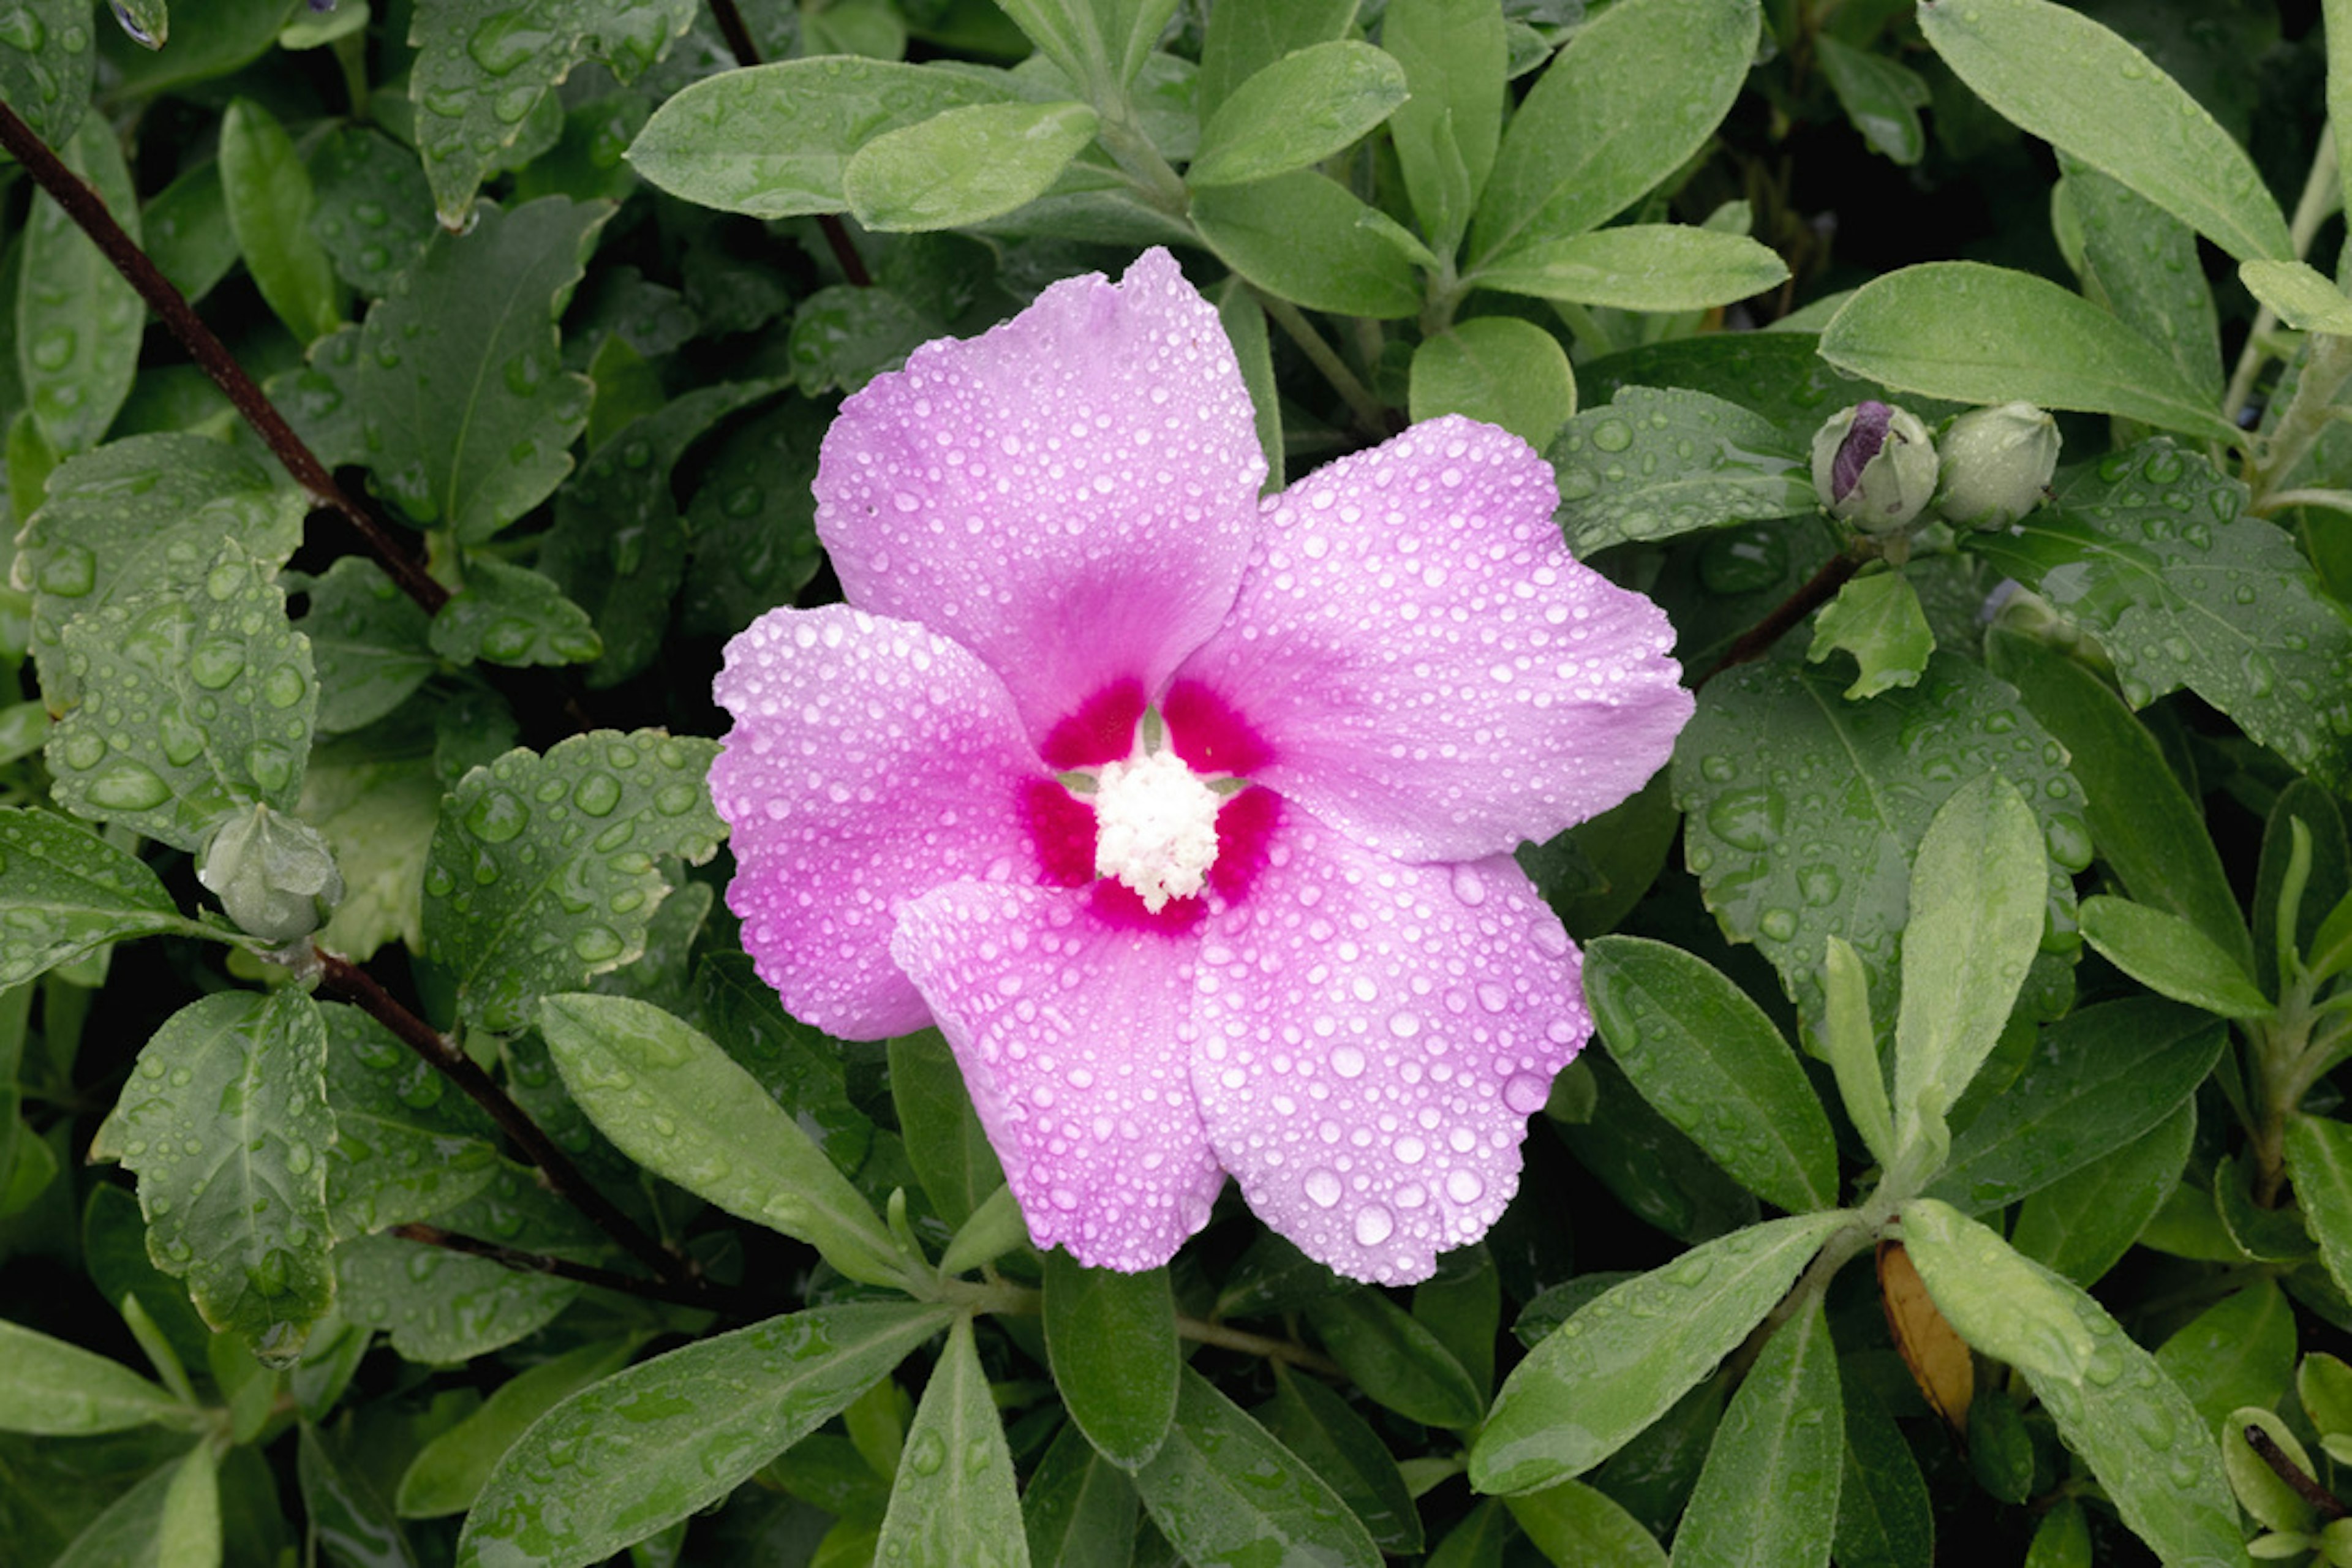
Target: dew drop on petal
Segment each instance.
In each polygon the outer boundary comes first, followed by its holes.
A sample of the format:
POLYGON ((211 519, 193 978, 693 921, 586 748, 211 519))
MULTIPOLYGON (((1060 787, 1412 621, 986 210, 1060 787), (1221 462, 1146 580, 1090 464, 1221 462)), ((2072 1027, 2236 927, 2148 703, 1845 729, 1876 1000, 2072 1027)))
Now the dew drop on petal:
POLYGON ((1376 1246, 1384 1241, 1392 1234, 1394 1227, 1393 1218, 1386 1208, 1376 1204, 1368 1205, 1357 1213, 1354 1221, 1354 1234, 1360 1244, 1369 1247, 1376 1246))
POLYGON ((1308 1173, 1304 1181, 1304 1188, 1308 1197, 1320 1207, 1330 1208, 1338 1203, 1342 1192, 1341 1184, 1338 1176, 1328 1169, 1318 1168, 1308 1173))

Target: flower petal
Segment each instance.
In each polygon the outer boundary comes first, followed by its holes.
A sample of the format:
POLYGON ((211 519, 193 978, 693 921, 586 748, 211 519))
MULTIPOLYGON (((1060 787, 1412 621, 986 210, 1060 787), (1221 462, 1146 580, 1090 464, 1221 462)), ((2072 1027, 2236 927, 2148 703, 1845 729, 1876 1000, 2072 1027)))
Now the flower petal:
POLYGON ((1543 1106, 1551 1080, 1591 1031, 1579 985, 1581 960, 1524 874, 1507 856, 1458 865, 1403 865, 1381 857, 1299 810, 1289 811, 1281 842, 1248 898, 1211 918, 1199 964, 1194 1086, 1213 1148, 1257 1215, 1318 1260, 1349 1277, 1393 1285, 1428 1277, 1438 1254, 1478 1239, 1516 1191, 1528 1114, 1543 1106))
POLYGON ((1065 1246, 1081 1263, 1134 1272, 1161 1265, 1205 1222, 1223 1178, 1201 1122, 1188 1073, 1192 975, 1198 938, 1112 925, 1089 912, 1086 891, 960 881, 902 905, 892 952, 922 993, 958 1059, 976 1108, 1038 1247, 1065 1246))
POLYGON ((1507 851, 1521 838, 1541 840, 1622 800, 1662 765, 1694 705, 1670 657, 1673 630, 1655 605, 1572 560, 1552 519, 1558 493, 1550 468, 1518 438, 1493 426, 1448 416, 1318 470, 1269 504, 1258 551, 1227 625, 1181 668, 1167 707, 1218 701, 1245 718, 1272 756, 1253 775, 1371 847, 1412 860, 1463 860, 1507 851))
POLYGON ((1247 393, 1214 310, 1187 283, 1164 249, 1141 257, 1117 287, 1094 275, 1053 284, 1022 314, 974 340, 933 342, 845 403, 821 449, 816 524, 850 602, 871 612, 922 620, 972 649, 1005 679, 1035 742, 1108 685, 1131 679, 1150 691, 1223 619, 1256 536, 1256 490, 1265 474, 1247 393))
POLYGON ((738 870, 727 892, 759 973, 802 1021, 846 1038, 877 1038, 920 1028, 931 1020, 920 996, 889 955, 895 903, 956 879, 1034 874, 1036 855, 1019 813, 1023 786, 1045 774, 1000 680, 970 652, 921 626, 838 606, 771 612, 730 643, 714 694, 736 719, 709 776, 715 805, 730 824, 738 870))

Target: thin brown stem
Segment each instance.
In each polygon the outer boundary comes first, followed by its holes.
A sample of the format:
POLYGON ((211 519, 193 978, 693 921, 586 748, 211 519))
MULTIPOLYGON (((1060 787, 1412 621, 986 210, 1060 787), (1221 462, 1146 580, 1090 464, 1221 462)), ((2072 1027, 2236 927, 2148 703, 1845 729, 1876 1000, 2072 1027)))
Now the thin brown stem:
POLYGON ((1861 557, 1843 552, 1828 562, 1787 599, 1734 643, 1731 647, 1695 685, 1699 687, 1725 669, 1762 658, 1781 637, 1832 597, 1855 574, 1862 563, 1861 557))
MULTIPOLYGON (((857 288, 871 287, 873 279, 841 218, 834 213, 817 214, 817 224, 846 282, 857 288)), ((740 66, 749 67, 761 63, 761 56, 735 0, 709 0, 713 17, 728 47, 740 66)))
POLYGON ((549 1186, 637 1260, 669 1284, 682 1288, 694 1277, 687 1260, 659 1244, 585 1179, 572 1161, 480 1066, 436 1030, 396 1001, 363 969, 335 954, 314 948, 322 986, 367 1012, 383 1025, 410 1049, 455 1083, 488 1114, 541 1173, 549 1186))
POLYGON ((348 496, 242 366, 114 218, 97 194, 59 159, 13 110, 0 102, 0 143, 76 224, 148 304, 315 502, 346 519, 403 590, 429 614, 437 612, 449 595, 366 509, 348 496))
POLYGON ((2242 1429, 2244 1440, 2282 1481, 2330 1521, 2346 1518, 2351 1510, 2294 1462, 2259 1425, 2249 1424, 2242 1429))
POLYGON ((541 1274, 643 1298, 754 1320, 790 1310, 789 1304, 718 1285, 701 1279, 682 1282, 650 1279, 542 1254, 516 1249, 426 1224, 414 1223, 396 1226, 389 1233, 403 1239, 489 1260, 514 1271, 541 1274))

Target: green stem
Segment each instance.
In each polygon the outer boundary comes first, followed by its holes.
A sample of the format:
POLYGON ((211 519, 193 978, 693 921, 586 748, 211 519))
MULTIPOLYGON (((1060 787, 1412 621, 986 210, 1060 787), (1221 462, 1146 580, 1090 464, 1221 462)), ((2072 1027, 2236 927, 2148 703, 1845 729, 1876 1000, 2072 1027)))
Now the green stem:
MULTIPOLYGON (((2324 130, 2291 225, 2291 247, 2297 260, 2305 258, 2323 221, 2341 205, 2342 194, 2337 184, 2338 161, 2332 128, 2324 130)), ((2271 356, 2265 345, 2277 324, 2277 316, 2268 306, 2260 307, 2223 397, 2223 416, 2237 425, 2263 363, 2271 356)), ((2266 461, 2263 471, 2273 476, 2285 473, 2285 468, 2266 461)))
POLYGON ((2289 405, 2263 447, 2253 482, 2257 510, 2270 504, 2267 493, 2272 484, 2293 471, 2334 417, 2335 399, 2352 372, 2352 340, 2329 333, 2312 333, 2306 339, 2305 359, 2289 405))
POLYGON ((1874 1244, 1885 1221, 1873 1218, 1874 1209, 1858 1212, 1853 1223, 1831 1235, 1796 1283, 1724 1363, 1732 1386, 1738 1385, 1776 1331, 1813 1300, 1822 1297, 1840 1268, 1874 1244))
MULTIPOLYGON (((1253 1333, 1223 1324, 1181 1315, 1175 1320, 1178 1338, 1283 1363, 1337 1380, 1347 1375, 1335 1362, 1295 1342, 1253 1333)), ((954 1279, 940 1279, 933 1300, 972 1312, 1001 1316, 1036 1316, 1042 1312, 1042 1291, 1001 1281, 976 1282, 954 1279)))
POLYGON ((1359 425, 1376 440, 1385 440, 1389 435, 1387 411, 1296 306, 1260 289, 1253 289, 1270 319, 1292 339, 1349 407, 1359 425))

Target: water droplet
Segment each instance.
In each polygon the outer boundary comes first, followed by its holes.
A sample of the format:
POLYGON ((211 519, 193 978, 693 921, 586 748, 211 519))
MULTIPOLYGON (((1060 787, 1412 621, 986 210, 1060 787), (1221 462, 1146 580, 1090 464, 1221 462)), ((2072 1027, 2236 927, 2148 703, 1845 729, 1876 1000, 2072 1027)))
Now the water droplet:
POLYGON ((944 1463, 944 1445, 935 1433, 924 1432, 916 1436, 908 1449, 907 1463, 916 1473, 928 1476, 936 1474, 944 1463))
POLYGON ((1335 1206, 1342 1194, 1341 1182, 1334 1173, 1327 1169, 1318 1168, 1308 1173, 1304 1179, 1304 1189, 1307 1196, 1318 1206, 1327 1209, 1335 1206))
POLYGON ((144 764, 122 758, 110 765, 90 781, 86 796, 92 805, 108 811, 144 811, 160 805, 171 797, 171 791, 163 779, 144 764))
POLYGON ((486 793, 467 813, 464 818, 465 826, 478 839, 487 844, 507 843, 522 832, 528 822, 529 810, 519 798, 505 790, 493 788, 486 793))
POLYGON ((1394 1231, 1394 1221, 1388 1210, 1378 1204, 1366 1205, 1355 1215, 1353 1228, 1356 1238, 1360 1244, 1368 1247, 1376 1246, 1385 1241, 1394 1231))

